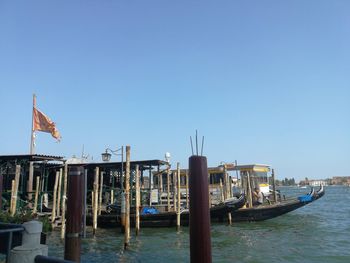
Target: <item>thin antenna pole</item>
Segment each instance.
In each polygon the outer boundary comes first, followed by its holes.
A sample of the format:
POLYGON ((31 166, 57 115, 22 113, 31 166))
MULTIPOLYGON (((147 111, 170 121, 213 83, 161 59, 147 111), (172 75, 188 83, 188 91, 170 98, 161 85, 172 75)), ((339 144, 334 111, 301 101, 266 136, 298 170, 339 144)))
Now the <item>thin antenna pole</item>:
POLYGON ((196 154, 198 157, 198 142, 197 129, 196 132, 196 154))
POLYGON ((30 154, 34 154, 35 143, 34 132, 34 111, 36 107, 36 96, 37 95, 33 94, 33 99, 32 116, 32 123, 31 136, 30 153, 30 154))
POLYGON ((191 145, 192 155, 194 155, 193 148, 192 137, 190 135, 190 139, 191 145))
POLYGON ((204 136, 202 136, 202 140, 201 153, 201 157, 203 155, 203 151, 204 141, 204 136))

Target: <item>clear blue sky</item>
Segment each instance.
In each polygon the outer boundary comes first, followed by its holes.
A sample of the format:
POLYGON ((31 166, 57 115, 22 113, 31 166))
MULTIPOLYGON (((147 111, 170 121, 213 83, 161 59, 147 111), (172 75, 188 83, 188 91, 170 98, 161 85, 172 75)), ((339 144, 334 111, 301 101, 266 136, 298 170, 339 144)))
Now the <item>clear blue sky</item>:
POLYGON ((298 180, 305 178, 323 178, 349 174, 350 152, 350 15, 350 1, 342 1, 159 1, 0 1, 0 85, 1 135, 0 154, 29 153, 30 140, 32 94, 37 93, 37 106, 55 122, 64 139, 58 144, 48 133, 38 133, 36 153, 69 156, 81 154, 82 146, 97 162, 105 148, 129 144, 132 148, 132 159, 163 159, 165 151, 171 152, 173 165, 178 161, 186 168, 191 152, 189 138, 198 129, 200 134, 205 136, 204 152, 210 166, 218 165, 221 161, 244 163, 267 163, 275 167, 278 178, 294 177, 298 180))

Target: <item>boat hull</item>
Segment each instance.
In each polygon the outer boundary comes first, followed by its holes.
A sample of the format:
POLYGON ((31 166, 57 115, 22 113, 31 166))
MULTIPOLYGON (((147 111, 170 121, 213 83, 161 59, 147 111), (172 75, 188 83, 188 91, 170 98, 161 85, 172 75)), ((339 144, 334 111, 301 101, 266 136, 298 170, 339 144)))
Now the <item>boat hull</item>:
POLYGON ((241 208, 231 212, 233 222, 244 222, 261 221, 271 219, 282 215, 295 210, 312 202, 320 198, 325 194, 324 189, 322 186, 319 191, 310 193, 305 197, 311 197, 306 199, 296 198, 295 200, 285 201, 275 204, 267 205, 263 205, 255 207, 249 208, 241 208))
MULTIPOLYGON (((173 211, 169 212, 154 214, 148 214, 140 215, 140 227, 171 227, 176 226, 177 214, 173 211)), ((211 208, 210 211, 211 222, 218 222, 220 223, 227 222, 228 214, 244 205, 244 197, 243 195, 236 200, 217 205, 211 208)), ((98 216, 98 226, 103 228, 116 227, 121 226, 121 219, 120 214, 111 213, 107 213, 98 216)), ((187 210, 182 212, 180 218, 180 222, 181 226, 189 226, 189 211, 187 210)), ((130 214, 130 226, 133 227, 135 226, 135 214, 130 214)), ((87 225, 92 225, 92 216, 87 214, 87 225)))

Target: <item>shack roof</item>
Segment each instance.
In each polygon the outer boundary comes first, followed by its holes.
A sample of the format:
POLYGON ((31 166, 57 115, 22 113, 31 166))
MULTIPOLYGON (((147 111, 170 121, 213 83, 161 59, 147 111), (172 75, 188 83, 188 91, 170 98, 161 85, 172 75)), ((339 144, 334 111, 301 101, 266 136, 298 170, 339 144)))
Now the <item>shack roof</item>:
MULTIPOLYGON (((141 166, 140 167, 140 169, 148 169, 149 167, 156 166, 160 166, 169 164, 166 161, 154 159, 155 160, 149 160, 131 161, 130 164, 131 168, 133 168, 137 165, 141 166)), ((81 165, 87 168, 93 168, 97 167, 102 168, 116 169, 120 169, 122 165, 122 162, 100 162, 98 163, 82 163, 81 165)), ((126 162, 123 162, 123 166, 125 170, 126 164, 126 162)))
POLYGON ((270 167, 269 165, 263 164, 251 164, 247 165, 239 165, 234 167, 233 170, 246 171, 266 172, 269 171, 270 167))
POLYGON ((18 155, 0 155, 0 162, 9 161, 14 161, 18 162, 27 161, 34 161, 32 162, 39 161, 64 161, 64 157, 58 156, 49 155, 35 154, 20 154, 18 155))

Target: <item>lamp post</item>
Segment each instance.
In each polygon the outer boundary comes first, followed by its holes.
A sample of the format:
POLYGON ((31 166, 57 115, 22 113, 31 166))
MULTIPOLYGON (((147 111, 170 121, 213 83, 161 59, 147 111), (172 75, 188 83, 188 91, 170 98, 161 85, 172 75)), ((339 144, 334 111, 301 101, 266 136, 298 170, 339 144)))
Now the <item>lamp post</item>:
POLYGON ((109 162, 112 154, 117 156, 121 155, 121 175, 120 180, 121 186, 121 190, 123 190, 123 172, 124 154, 124 148, 123 146, 115 150, 109 149, 111 148, 106 148, 105 152, 101 154, 102 158, 102 161, 107 162, 109 162), (121 151, 121 153, 117 153, 120 151, 121 151))

